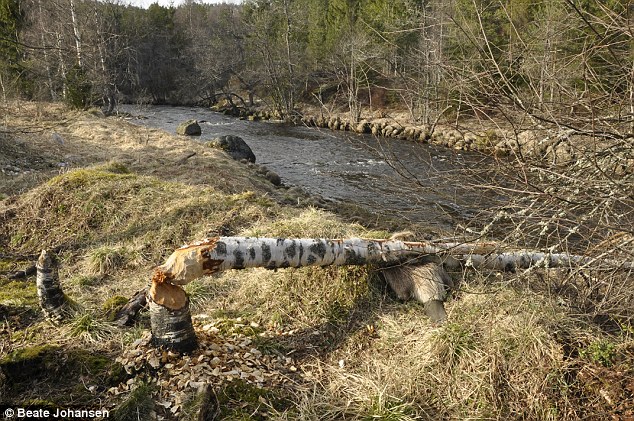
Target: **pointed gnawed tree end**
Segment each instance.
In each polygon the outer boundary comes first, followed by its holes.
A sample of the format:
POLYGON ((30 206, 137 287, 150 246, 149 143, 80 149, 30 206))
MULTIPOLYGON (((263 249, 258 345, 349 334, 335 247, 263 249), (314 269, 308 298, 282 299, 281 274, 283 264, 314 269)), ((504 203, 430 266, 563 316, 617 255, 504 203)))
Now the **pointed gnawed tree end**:
POLYGON ((38 296, 41 308, 48 319, 54 321, 58 321, 64 318, 67 307, 66 298, 61 288, 58 270, 58 260, 54 253, 49 252, 42 250, 36 265, 37 276, 36 280, 38 296))

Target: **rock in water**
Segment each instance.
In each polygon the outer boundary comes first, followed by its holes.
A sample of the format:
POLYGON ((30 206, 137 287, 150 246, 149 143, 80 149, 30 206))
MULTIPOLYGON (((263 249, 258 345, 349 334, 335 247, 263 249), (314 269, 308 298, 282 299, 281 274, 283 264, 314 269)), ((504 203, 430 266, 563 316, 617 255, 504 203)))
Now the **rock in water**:
POLYGON ((228 153, 232 158, 238 161, 244 159, 255 164, 256 158, 250 147, 248 145, 243 139, 237 136, 225 135, 226 136, 221 136, 208 142, 208 145, 212 147, 221 149, 228 153))
POLYGON ((196 120, 187 120, 179 125, 176 130, 177 134, 181 135, 196 136, 201 136, 201 128, 196 120))

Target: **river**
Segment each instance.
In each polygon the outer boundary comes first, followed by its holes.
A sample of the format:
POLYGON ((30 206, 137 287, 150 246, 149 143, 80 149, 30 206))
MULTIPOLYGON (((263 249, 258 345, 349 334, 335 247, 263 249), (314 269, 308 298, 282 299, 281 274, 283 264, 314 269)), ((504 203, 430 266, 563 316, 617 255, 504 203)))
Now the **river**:
POLYGON ((310 193, 318 195, 330 201, 351 203, 360 206, 381 218, 386 217, 403 219, 405 227, 408 223, 421 223, 447 230, 453 229, 459 223, 466 223, 480 212, 489 208, 501 198, 482 194, 480 175, 493 168, 491 159, 476 153, 454 151, 448 148, 396 139, 382 139, 369 135, 290 125, 270 121, 255 122, 237 119, 202 108, 159 106, 141 106, 123 105, 118 108, 136 117, 129 120, 134 123, 174 133, 179 123, 189 119, 201 121, 202 135, 191 141, 204 141, 223 135, 235 135, 243 138, 253 151, 259 163, 279 174, 284 184, 298 186, 310 193))

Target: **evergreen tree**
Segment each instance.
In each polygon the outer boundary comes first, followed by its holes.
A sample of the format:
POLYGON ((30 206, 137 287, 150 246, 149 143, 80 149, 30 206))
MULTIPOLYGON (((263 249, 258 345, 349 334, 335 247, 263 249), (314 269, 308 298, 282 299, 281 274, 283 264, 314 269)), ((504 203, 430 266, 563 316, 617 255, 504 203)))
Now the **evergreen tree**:
POLYGON ((9 93, 8 91, 17 86, 21 68, 22 49, 19 40, 19 33, 24 21, 24 15, 21 7, 20 0, 0 0, 0 88, 5 99, 9 93))

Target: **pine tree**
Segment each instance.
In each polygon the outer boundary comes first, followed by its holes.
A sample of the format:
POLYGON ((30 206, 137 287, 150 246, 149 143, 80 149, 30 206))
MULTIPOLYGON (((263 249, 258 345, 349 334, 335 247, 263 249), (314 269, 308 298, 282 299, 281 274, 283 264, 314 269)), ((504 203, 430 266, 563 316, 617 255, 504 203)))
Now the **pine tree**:
POLYGON ((20 0, 0 0, 0 87, 5 101, 11 85, 16 85, 21 65, 21 57, 22 53, 19 41, 19 31, 24 21, 24 17, 21 8, 20 0))

